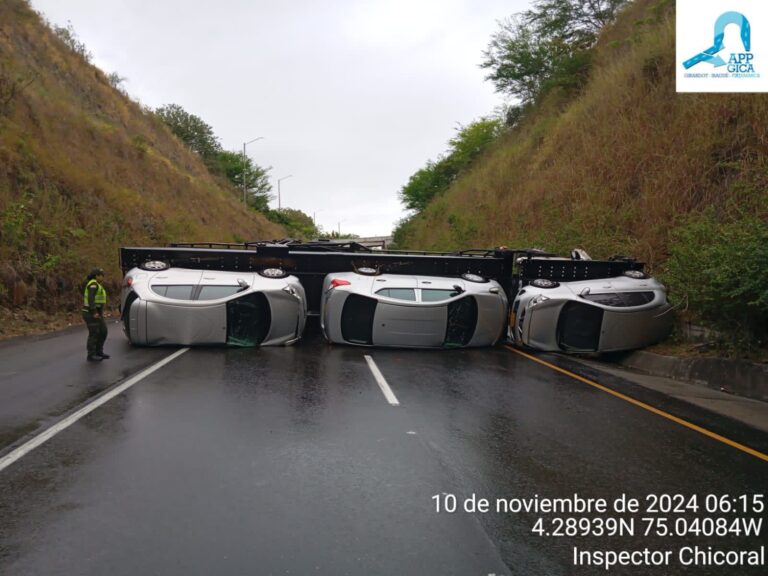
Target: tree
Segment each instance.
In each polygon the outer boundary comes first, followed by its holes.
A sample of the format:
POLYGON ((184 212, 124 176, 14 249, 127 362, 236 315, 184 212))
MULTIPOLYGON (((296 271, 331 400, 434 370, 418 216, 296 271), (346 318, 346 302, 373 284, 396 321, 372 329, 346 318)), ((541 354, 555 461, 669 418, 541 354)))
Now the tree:
POLYGON ((415 173, 410 177, 408 183, 400 190, 400 197, 406 208, 420 212, 424 210, 432 198, 446 190, 452 182, 455 174, 444 157, 436 162, 428 161, 426 166, 415 173))
POLYGON ((558 60, 562 58, 562 50, 567 47, 542 37, 528 25, 524 17, 514 16, 502 22, 500 30, 493 35, 487 50, 483 53, 484 59, 480 66, 491 70, 486 78, 492 81, 497 91, 519 98, 523 103, 531 101, 538 95, 545 80, 551 76, 558 60))
POLYGON ((255 163, 248 157, 236 152, 222 150, 216 155, 215 162, 211 167, 212 170, 224 176, 239 189, 243 190, 243 179, 245 175, 245 185, 247 202, 249 206, 261 212, 267 212, 269 208, 268 204, 272 197, 271 192, 272 186, 269 180, 269 172, 271 168, 264 168, 255 163))
POLYGON ((600 31, 608 24, 614 20, 618 10, 626 4, 629 0, 537 0, 534 4, 534 9, 526 12, 528 23, 532 25, 540 35, 549 38, 557 38, 565 42, 577 50, 590 48, 596 41, 600 31))
POLYGON ((291 237, 302 239, 311 239, 319 237, 319 231, 311 217, 300 210, 287 208, 283 208, 278 210, 268 210, 267 215, 268 219, 285 227, 291 237))
POLYGON ((483 117, 465 126, 459 125, 456 136, 449 140, 450 150, 449 158, 457 173, 469 166, 479 154, 483 152, 497 137, 501 133, 502 123, 500 119, 483 117))
POLYGON ((186 111, 180 106, 176 104, 170 104, 158 108, 155 112, 162 121, 167 124, 173 133, 179 138, 192 150, 197 153, 208 163, 214 161, 221 150, 220 144, 211 127, 200 118, 186 111))
POLYGON ((590 64, 589 51, 596 41, 601 29, 615 18, 617 12, 629 0, 538 0, 533 4, 533 8, 500 22, 500 30, 493 35, 480 66, 490 70, 486 79, 492 81, 498 91, 520 99, 524 105, 534 100, 552 82, 569 87, 580 85, 590 64))
POLYGON ((425 209, 429 202, 436 196, 445 192, 460 174, 471 166, 476 157, 484 151, 495 139, 501 131, 503 124, 502 120, 497 118, 481 118, 465 126, 459 125, 457 133, 449 142, 449 151, 435 162, 429 160, 426 166, 412 175, 406 185, 401 189, 400 197, 406 208, 420 212, 425 209))

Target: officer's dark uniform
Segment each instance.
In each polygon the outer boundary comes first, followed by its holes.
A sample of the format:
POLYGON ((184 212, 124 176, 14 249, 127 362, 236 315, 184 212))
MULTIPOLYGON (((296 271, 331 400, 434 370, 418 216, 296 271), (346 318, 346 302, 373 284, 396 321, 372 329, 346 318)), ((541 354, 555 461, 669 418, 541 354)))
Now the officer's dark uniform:
POLYGON ((96 269, 89 274, 84 293, 84 303, 82 311, 83 318, 88 328, 89 332, 87 343, 87 361, 100 361, 111 357, 103 352, 103 346, 107 336, 107 328, 103 314, 107 301, 106 291, 101 283, 104 276, 104 270, 96 269))

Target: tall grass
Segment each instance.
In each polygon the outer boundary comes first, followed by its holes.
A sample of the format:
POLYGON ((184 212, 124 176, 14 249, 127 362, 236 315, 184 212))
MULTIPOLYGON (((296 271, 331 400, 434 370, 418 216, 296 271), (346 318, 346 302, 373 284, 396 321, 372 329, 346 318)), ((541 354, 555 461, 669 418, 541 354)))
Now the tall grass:
POLYGON ((765 95, 711 94, 676 94, 674 71, 674 14, 668 10, 657 12, 655 2, 638 0, 606 35, 628 34, 620 40, 603 41, 598 48, 591 77, 584 93, 564 105, 558 94, 550 94, 532 110, 516 129, 502 137, 491 152, 407 227, 405 246, 416 248, 457 248, 469 241, 478 245, 540 245, 555 250, 566 250, 581 244, 599 256, 628 252, 656 267, 669 253, 670 231, 689 214, 710 207, 717 209, 733 198, 765 194, 768 129, 768 99, 765 95))
POLYGON ((172 241, 255 239, 283 236, 283 229, 238 203, 239 194, 224 181, 213 178, 199 158, 184 147, 159 120, 113 86, 108 77, 55 35, 23 0, 6 0, 0 4, 0 71, 7 83, 21 80, 23 87, 0 114, 0 305, 10 305, 14 299, 13 293, 22 283, 25 302, 54 308, 79 299, 74 288, 92 266, 103 266, 113 281, 113 293, 119 280, 118 249, 121 245, 157 244, 172 241))
MULTIPOLYGON (((667 274, 677 301, 687 298, 695 317, 712 321, 715 311, 701 303, 715 294, 723 275, 693 295, 686 292, 682 263, 695 242, 718 244, 701 254, 733 256, 754 250, 768 226, 768 96, 764 94, 676 94, 675 89, 675 22, 671 1, 637 0, 603 35, 594 54, 594 65, 586 88, 575 98, 565 99, 555 91, 536 104, 514 130, 508 133, 467 174, 398 232, 400 247, 426 249, 453 249, 468 246, 536 246, 562 252, 580 245, 598 258, 627 253, 645 261, 653 272, 667 274), (735 234, 741 224, 754 228, 750 234, 735 234)), ((756 276, 760 280, 731 288, 729 293, 744 293, 761 306, 760 318, 765 320, 765 297, 754 296, 755 291, 768 294, 764 273, 756 276)), ((765 328, 753 328, 740 311, 738 325, 750 328, 741 335, 764 340, 765 328)), ((765 259, 762 253, 741 263, 753 268, 765 259)))

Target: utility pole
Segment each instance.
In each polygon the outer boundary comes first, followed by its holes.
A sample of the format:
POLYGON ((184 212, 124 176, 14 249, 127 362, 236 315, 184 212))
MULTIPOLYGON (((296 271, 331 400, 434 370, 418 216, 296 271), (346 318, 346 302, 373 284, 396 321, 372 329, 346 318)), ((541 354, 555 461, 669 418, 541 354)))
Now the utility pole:
POLYGON ((244 206, 247 206, 247 174, 246 147, 250 144, 259 140, 263 139, 265 137, 258 137, 250 141, 243 143, 242 162, 243 160, 242 177, 243 199, 244 206))

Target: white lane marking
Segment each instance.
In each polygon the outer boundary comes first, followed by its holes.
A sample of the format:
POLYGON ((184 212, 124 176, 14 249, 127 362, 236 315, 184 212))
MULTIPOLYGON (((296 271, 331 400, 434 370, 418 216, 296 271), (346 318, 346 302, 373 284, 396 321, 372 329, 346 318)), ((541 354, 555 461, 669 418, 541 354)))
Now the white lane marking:
POLYGON ((399 405, 399 402, 384 377, 370 355, 364 355, 366 361, 372 373, 389 404, 395 406, 399 405))
POLYGON ((177 358, 189 350, 189 348, 182 348, 140 372, 106 393, 96 398, 92 402, 28 441, 2 458, 0 462, 0 472, 24 456, 73 424, 88 414, 131 387, 143 379, 177 358))

